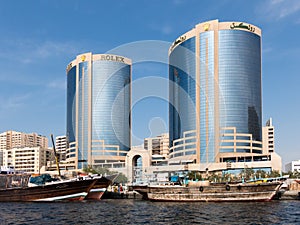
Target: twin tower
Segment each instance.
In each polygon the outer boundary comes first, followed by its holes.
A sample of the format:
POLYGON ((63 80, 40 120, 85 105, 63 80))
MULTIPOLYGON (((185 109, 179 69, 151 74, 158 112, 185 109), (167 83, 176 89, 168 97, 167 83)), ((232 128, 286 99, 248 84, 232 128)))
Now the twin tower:
MULTIPOLYGON (((261 67, 261 30, 256 26, 241 22, 221 22, 214 20, 199 24, 175 40, 169 49, 169 130, 170 146, 169 161, 189 160, 195 163, 205 163, 224 162, 231 158, 245 158, 250 157, 254 154, 262 154, 262 120, 261 67)), ((90 165, 104 165, 109 164, 116 168, 123 166, 127 154, 131 146, 131 77, 132 63, 130 59, 118 55, 85 53, 77 56, 67 67, 67 136, 69 143, 69 147, 67 151, 67 161, 77 169, 82 169, 90 165)))

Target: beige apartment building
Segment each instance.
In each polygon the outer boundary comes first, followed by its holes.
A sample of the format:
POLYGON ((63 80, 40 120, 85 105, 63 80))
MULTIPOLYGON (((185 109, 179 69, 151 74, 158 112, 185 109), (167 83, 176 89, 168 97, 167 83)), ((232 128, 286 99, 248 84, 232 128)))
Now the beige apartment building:
POLYGON ((0 166, 3 166, 3 150, 0 150, 0 166))
POLYGON ((14 148, 6 150, 3 153, 3 166, 9 168, 14 168, 16 171, 20 171, 28 173, 40 173, 40 169, 44 166, 46 165, 47 157, 47 152, 50 150, 40 147, 25 147, 21 148, 14 148))
POLYGON ((168 133, 164 133, 155 137, 147 138, 144 139, 144 149, 148 151, 152 158, 152 165, 156 165, 163 162, 167 159, 169 158, 169 135, 168 133))
POLYGON ((48 145, 48 141, 47 137, 40 135, 36 133, 28 133, 13 131, 7 131, 0 134, 0 165, 5 167, 12 168, 16 170, 31 173, 39 173, 40 169, 43 165, 46 165, 47 155, 49 155, 48 145))
POLYGON ((264 154, 273 153, 275 149, 275 144, 274 140, 275 138, 274 134, 275 130, 272 122, 272 118, 271 118, 266 122, 266 126, 264 128, 263 126, 263 131, 262 136, 263 134, 263 140, 264 154))
POLYGON ((64 135, 60 136, 57 136, 55 140, 55 143, 56 151, 59 155, 60 156, 59 161, 63 161, 66 160, 66 151, 68 147, 67 139, 68 138, 64 135))
POLYGON ((0 150, 5 150, 14 148, 33 147, 39 146, 40 147, 44 148, 48 148, 48 138, 44 136, 40 135, 36 133, 28 133, 13 131, 7 131, 0 134, 0 150))

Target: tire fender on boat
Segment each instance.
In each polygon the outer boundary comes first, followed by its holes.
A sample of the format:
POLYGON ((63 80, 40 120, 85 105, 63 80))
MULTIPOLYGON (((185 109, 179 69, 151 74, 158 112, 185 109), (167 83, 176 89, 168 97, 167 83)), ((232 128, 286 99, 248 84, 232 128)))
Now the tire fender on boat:
POLYGON ((204 189, 203 186, 200 186, 199 189, 200 192, 203 192, 204 189))
POLYGON ((229 191, 230 191, 230 185, 226 185, 226 190, 229 191))

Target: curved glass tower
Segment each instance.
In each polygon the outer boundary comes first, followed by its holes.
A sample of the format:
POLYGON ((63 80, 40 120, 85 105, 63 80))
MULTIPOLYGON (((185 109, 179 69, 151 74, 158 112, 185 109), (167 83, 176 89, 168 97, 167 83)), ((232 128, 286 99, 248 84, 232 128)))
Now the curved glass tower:
POLYGON ((179 37, 172 45, 169 51, 169 70, 170 88, 169 125, 171 153, 170 158, 176 160, 188 160, 199 163, 207 163, 244 160, 256 154, 262 153, 262 117, 261 82, 261 30, 257 27, 247 23, 239 22, 221 22, 214 20, 199 24, 193 29, 179 37))
POLYGON ((98 54, 86 53, 77 56, 77 58, 68 65, 67 70, 67 135, 69 143, 69 148, 67 151, 67 161, 74 164, 76 169, 82 169, 85 167, 95 165, 104 165, 114 167, 122 167, 127 153, 130 146, 130 134, 131 120, 130 116, 131 98, 131 60, 121 56, 106 54, 98 54))

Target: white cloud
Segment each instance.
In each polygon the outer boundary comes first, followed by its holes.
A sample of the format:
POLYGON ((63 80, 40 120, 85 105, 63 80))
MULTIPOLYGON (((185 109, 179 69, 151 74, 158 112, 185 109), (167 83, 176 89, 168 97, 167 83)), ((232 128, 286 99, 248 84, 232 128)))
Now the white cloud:
POLYGON ((163 26, 162 25, 161 30, 163 34, 168 34, 172 33, 173 30, 171 26, 167 25, 163 26))
POLYGON ((66 79, 62 80, 56 80, 52 81, 46 85, 49 87, 55 89, 66 90, 66 85, 67 87, 66 83, 66 79))
POLYGON ((173 4, 176 5, 180 5, 184 3, 184 0, 173 0, 173 4))
POLYGON ((271 0, 270 3, 273 4, 278 4, 283 2, 285 0, 271 0))
POLYGON ((0 109, 3 110, 11 110, 18 109, 26 105, 26 100, 28 100, 31 96, 31 94, 29 93, 24 95, 11 96, 7 98, 3 98, 3 96, 0 100, 0 109))
MULTIPOLYGON (((9 84, 10 85, 15 85, 21 88, 27 86, 27 88, 38 88, 42 87, 51 90, 55 89, 59 91, 66 90, 65 67, 60 65, 56 66, 61 61, 65 60, 66 56, 70 57, 70 55, 76 55, 77 51, 71 43, 56 42, 48 41, 38 43, 32 40, 26 40, 20 39, 16 40, 10 39, 12 40, 0 40, 0 60, 5 61, 7 65, 0 71, 0 80, 3 85, 9 84), (44 67, 46 70, 37 70, 44 67), (14 67, 13 65, 19 65, 14 67), (36 66, 36 68, 31 68, 36 66)), ((21 104, 21 101, 17 101, 18 98, 10 99, 0 100, 0 109, 7 107, 14 108, 21 104), (6 107, 1 103, 5 102, 6 107)), ((13 92, 17 92, 17 90, 12 90, 13 92)))
POLYGON ((165 35, 168 35, 172 33, 173 31, 173 29, 171 25, 167 24, 160 24, 156 25, 152 24, 151 26, 150 24, 150 28, 161 33, 165 35))
POLYGON ((45 59, 61 55, 62 54, 76 54, 79 50, 74 48, 74 44, 66 42, 54 42, 52 41, 38 42, 34 40, 29 40, 20 39, 16 40, 1 40, 0 51, 0 58, 11 60, 13 60, 18 63, 27 64, 33 63, 42 60, 40 59, 45 59))
POLYGON ((49 41, 36 46, 36 47, 33 52, 33 54, 37 57, 47 58, 48 57, 58 55, 66 52, 72 50, 72 47, 67 43, 61 43, 49 42, 49 41))
POLYGON ((267 45, 265 46, 263 46, 262 51, 263 54, 269 53, 273 51, 273 48, 267 45))
POLYGON ((300 11, 300 1, 298 0, 273 0, 269 1, 265 1, 263 4, 259 5, 259 13, 267 17, 267 19, 273 19, 278 20, 283 19, 296 13, 300 11))

